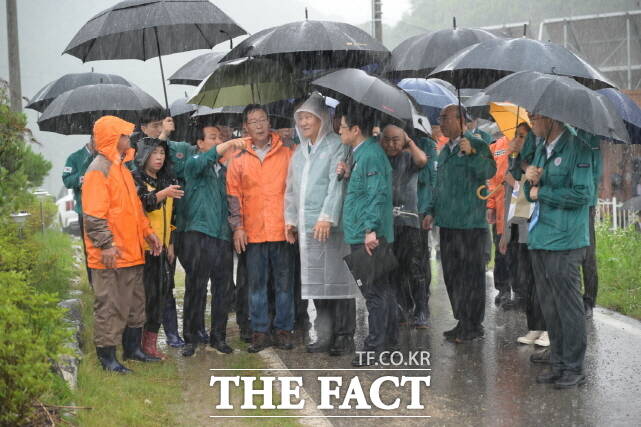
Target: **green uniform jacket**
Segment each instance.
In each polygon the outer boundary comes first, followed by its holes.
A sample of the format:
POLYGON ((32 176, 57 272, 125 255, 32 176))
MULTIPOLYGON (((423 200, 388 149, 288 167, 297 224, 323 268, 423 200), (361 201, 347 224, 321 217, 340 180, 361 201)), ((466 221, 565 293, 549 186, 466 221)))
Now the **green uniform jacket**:
POLYGON ((436 161, 437 159, 436 144, 432 139, 423 137, 425 138, 419 138, 418 143, 419 148, 428 156, 428 164, 420 170, 418 178, 418 214, 426 214, 430 202, 432 198, 433 189, 436 179, 436 161))
POLYGON ((354 165, 349 178, 343 208, 343 226, 346 244, 363 244, 366 231, 375 231, 378 238, 384 237, 388 242, 393 242, 394 238, 393 228, 392 199, 392 169, 385 153, 375 138, 368 138, 353 154, 354 165))
POLYGON ((216 166, 219 156, 214 147, 206 153, 198 152, 190 156, 185 163, 185 195, 180 214, 183 215, 184 227, 183 231, 197 231, 212 237, 230 241, 230 229, 227 219, 228 215, 226 189, 225 170, 223 166, 216 166))
MULTIPOLYGON (((185 166, 188 158, 195 154, 197 147, 186 142, 180 142, 168 140, 169 152, 169 157, 171 161, 174 174, 175 174, 180 184, 184 187, 185 179, 185 166)), ((183 231, 185 226, 185 216, 183 212, 184 199, 174 199, 174 210, 176 231, 183 231)))
POLYGON ((464 135, 470 142, 477 153, 459 156, 459 148, 458 144, 451 152, 448 143, 443 147, 438 157, 437 174, 432 200, 428 208, 427 213, 435 218, 435 224, 440 227, 455 229, 483 229, 487 228, 486 215, 486 202, 478 198, 476 194, 478 187, 485 184, 496 172, 496 165, 488 146, 482 139, 475 137, 467 131, 464 135))
POLYGON ((591 199, 589 207, 593 207, 596 206, 598 202, 598 190, 602 172, 602 162, 600 146, 601 138, 586 131, 579 129, 575 129, 569 126, 567 126, 570 130, 592 149, 592 166, 594 186, 594 193, 591 199))
POLYGON ((489 133, 478 128, 477 128, 472 131, 471 132, 472 135, 479 137, 487 144, 491 144, 495 141, 489 133))
POLYGON ((87 147, 87 145, 71 154, 67 159, 63 169, 62 178, 64 186, 69 189, 73 190, 75 205, 74 209, 79 215, 83 215, 82 206, 81 188, 84 175, 89 165, 95 157, 95 154, 91 153, 87 147))
MULTIPOLYGON (((538 145, 532 165, 544 168, 540 181, 538 194, 539 214, 538 220, 528 235, 528 245, 530 249, 558 251, 575 249, 589 246, 588 207, 593 195, 594 185, 592 166, 592 151, 590 147, 566 129, 556 144, 551 156, 547 159, 545 144, 538 145)), ((526 198, 531 201, 530 195, 531 185, 527 181, 524 187, 526 198)))

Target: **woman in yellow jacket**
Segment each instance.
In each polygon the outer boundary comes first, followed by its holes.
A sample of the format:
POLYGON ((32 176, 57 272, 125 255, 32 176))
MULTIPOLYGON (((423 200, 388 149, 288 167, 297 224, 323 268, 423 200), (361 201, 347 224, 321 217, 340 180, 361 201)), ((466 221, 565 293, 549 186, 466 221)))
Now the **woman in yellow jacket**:
POLYGON ((161 241, 162 245, 162 251, 158 256, 151 253, 149 247, 145 246, 145 265, 143 275, 143 279, 145 290, 145 306, 146 320, 142 340, 143 351, 148 354, 165 360, 166 356, 157 349, 157 338, 162 319, 166 298, 172 287, 170 282, 173 278, 171 267, 175 257, 171 237, 171 232, 174 228, 173 223, 173 200, 181 198, 183 194, 171 169, 167 158, 168 150, 167 142, 158 139, 145 137, 138 144, 138 149, 135 161, 137 168, 134 174, 138 195, 141 201, 152 228, 161 241))

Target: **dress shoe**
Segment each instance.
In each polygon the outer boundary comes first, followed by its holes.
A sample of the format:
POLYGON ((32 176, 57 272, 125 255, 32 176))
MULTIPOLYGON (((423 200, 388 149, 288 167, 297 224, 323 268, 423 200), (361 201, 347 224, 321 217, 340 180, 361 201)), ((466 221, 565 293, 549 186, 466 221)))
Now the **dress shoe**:
POLYGON ((585 383, 586 379, 585 375, 580 373, 576 373, 568 371, 564 371, 562 376, 554 382, 554 388, 559 389, 565 389, 575 387, 581 385, 585 383))
POLYGON ((261 351, 271 346, 271 339, 267 333, 252 333, 252 344, 246 349, 250 353, 256 353, 261 351))
POLYGON ((460 343, 472 341, 477 338, 481 338, 484 334, 482 327, 474 327, 466 328, 462 327, 457 334, 453 335, 454 336, 447 337, 447 340, 454 343, 460 343))
POLYGON ((540 364, 551 364, 550 356, 550 352, 549 348, 542 351, 537 352, 533 353, 530 357, 530 361, 531 363, 540 364))
POLYGON ((521 343, 522 344, 531 345, 540 337, 543 332, 544 331, 527 331, 529 332, 525 335, 517 338, 517 342, 521 343))
POLYGON ((547 371, 540 374, 536 376, 536 382, 540 384, 550 384, 554 383, 562 377, 562 371, 555 369, 551 369, 547 371))
POLYGON ((278 349, 285 350, 290 350, 294 348, 292 341, 292 333, 288 331, 278 329, 275 331, 274 338, 275 345, 278 349))
POLYGON ((116 357, 116 346, 110 346, 108 347, 96 347, 96 352, 98 359, 102 366, 103 370, 107 371, 116 372, 122 374, 132 373, 133 371, 120 364, 116 357))
POLYGON ((332 356, 342 356, 350 353, 354 351, 354 345, 353 336, 349 335, 338 335, 335 339, 333 344, 329 350, 329 354, 332 356))
POLYGON ((585 318, 587 319, 591 319, 593 316, 593 308, 590 304, 586 304, 584 305, 585 309, 585 318))
POLYGON ((212 342, 211 341, 207 349, 208 350, 215 351, 220 354, 230 354, 234 352, 233 348, 228 345, 225 340, 216 340, 212 342))
POLYGON ((413 327, 417 329, 427 329, 428 327, 428 317, 427 313, 424 312, 426 311, 421 311, 416 314, 415 315, 413 319, 412 326, 413 327))
POLYGON ((186 343, 183 348, 181 352, 182 356, 185 357, 190 357, 194 355, 196 351, 197 345, 197 343, 186 343))
POLYGON ((544 331, 534 342, 535 345, 543 347, 549 347, 550 343, 549 336, 547 331, 544 331))
POLYGON ((325 340, 316 340, 316 341, 307 345, 306 346, 306 352, 311 353, 323 353, 328 351, 330 347, 329 342, 325 340))
POLYGON ((459 332, 462 326, 461 322, 458 322, 456 326, 454 328, 443 332, 443 334, 446 338, 456 336, 459 332))

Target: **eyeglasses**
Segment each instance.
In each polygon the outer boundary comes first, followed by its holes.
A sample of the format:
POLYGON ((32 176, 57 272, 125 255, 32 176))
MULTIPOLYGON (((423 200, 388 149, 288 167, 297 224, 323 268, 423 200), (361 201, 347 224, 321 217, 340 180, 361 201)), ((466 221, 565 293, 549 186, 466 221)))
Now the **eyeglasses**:
POLYGON ((270 121, 267 119, 259 119, 261 120, 256 120, 248 122, 247 121, 247 126, 257 127, 260 125, 264 125, 268 123, 270 121))

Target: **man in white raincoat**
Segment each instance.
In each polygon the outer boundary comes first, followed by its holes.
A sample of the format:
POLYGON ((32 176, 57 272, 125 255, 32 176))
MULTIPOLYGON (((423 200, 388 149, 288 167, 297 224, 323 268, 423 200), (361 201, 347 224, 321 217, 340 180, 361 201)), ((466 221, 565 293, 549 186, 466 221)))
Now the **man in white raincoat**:
POLYGON ((302 299, 313 299, 317 314, 314 326, 317 333, 317 340, 307 346, 307 351, 312 353, 329 351, 329 354, 337 356, 347 354, 354 350, 353 339, 355 328, 355 297, 357 290, 353 279, 343 260, 344 255, 349 254, 349 248, 345 243, 339 226, 344 194, 344 182, 338 180, 336 173, 337 164, 345 159, 348 147, 342 144, 340 138, 333 130, 328 108, 322 95, 315 93, 295 111, 296 129, 301 142, 291 160, 285 196, 285 218, 288 242, 293 243, 299 238, 301 266, 302 299))

